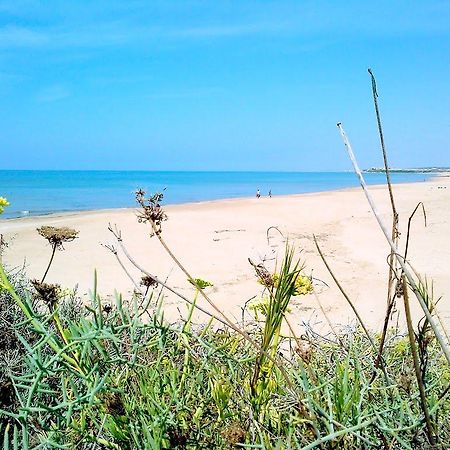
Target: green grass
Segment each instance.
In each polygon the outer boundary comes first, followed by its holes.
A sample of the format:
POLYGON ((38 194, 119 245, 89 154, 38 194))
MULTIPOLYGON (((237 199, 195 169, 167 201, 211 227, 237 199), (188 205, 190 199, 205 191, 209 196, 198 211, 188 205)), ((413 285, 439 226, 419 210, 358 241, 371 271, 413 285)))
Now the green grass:
MULTIPOLYGON (((281 337, 279 330, 298 272, 292 253, 288 251, 281 269, 279 286, 273 290, 266 320, 262 327, 249 329, 250 338, 259 344, 258 350, 239 334, 211 325, 201 327, 168 324, 162 317, 161 298, 154 298, 151 319, 144 322, 136 311, 138 299, 123 300, 119 295, 108 310, 94 289, 89 307, 82 306, 75 295, 66 292, 52 312, 35 297, 27 280, 19 274, 6 275, 2 268, 0 300, 3 336, 8 336, 2 355, 0 374, 0 444, 3 448, 149 449, 225 449, 229 448, 294 449, 429 448, 407 336, 389 334, 384 354, 388 380, 380 371, 371 383, 376 353, 364 333, 357 327, 341 333, 339 342, 334 336, 318 336, 311 330, 298 341, 281 337), (305 342, 311 350, 306 354, 298 349, 305 342)), ((429 410, 442 447, 450 441, 450 407, 445 390, 450 382, 450 370, 432 338, 427 347, 426 391, 429 410)))

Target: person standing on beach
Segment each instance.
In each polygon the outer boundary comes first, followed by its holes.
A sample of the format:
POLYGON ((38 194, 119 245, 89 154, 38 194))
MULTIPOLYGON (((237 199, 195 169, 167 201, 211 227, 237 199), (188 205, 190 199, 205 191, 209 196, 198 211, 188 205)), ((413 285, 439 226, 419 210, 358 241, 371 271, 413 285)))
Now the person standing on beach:
POLYGON ((272 198, 272 192, 270 189, 268 194, 269 198, 272 198))
POLYGON ((256 198, 260 198, 261 194, 260 195, 260 191, 261 190, 257 189, 256 194, 256 198))

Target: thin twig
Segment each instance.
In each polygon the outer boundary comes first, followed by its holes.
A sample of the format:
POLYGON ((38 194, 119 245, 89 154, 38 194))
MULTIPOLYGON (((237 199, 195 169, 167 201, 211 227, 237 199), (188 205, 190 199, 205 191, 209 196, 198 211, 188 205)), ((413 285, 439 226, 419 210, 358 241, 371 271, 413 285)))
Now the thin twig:
POLYGON ((110 251, 115 257, 119 264, 122 269, 133 284, 137 292, 138 292, 143 296, 145 296, 145 293, 137 283, 133 277, 125 266, 122 261, 118 255, 117 249, 114 246, 110 245, 104 245, 104 247, 110 251))
POLYGON ((201 288, 197 283, 194 278, 187 270, 177 257, 174 254, 166 243, 153 220, 149 218, 149 221, 152 227, 154 233, 157 237, 163 247, 172 259, 180 269, 186 276, 188 280, 192 280, 195 287, 199 290, 200 294, 210 305, 223 319, 227 325, 240 334, 247 340, 250 342, 253 342, 249 335, 243 330, 236 326, 226 315, 205 292, 201 288))
POLYGON ((267 245, 270 245, 270 240, 269 231, 272 229, 274 229, 279 232, 281 236, 285 239, 285 237, 283 233, 281 232, 277 226, 271 226, 267 228, 266 233, 267 245))
POLYGON ((364 331, 366 335, 374 350, 377 351, 377 349, 373 340, 355 306, 351 300, 334 274, 324 256, 320 248, 315 235, 313 235, 313 239, 319 254, 324 264, 337 286, 340 291, 354 312, 357 319, 364 331))
POLYGON ((322 303, 320 301, 319 297, 315 291, 314 293, 315 299, 318 304, 325 319, 332 332, 335 336, 339 343, 342 349, 348 354, 348 350, 345 345, 341 338, 337 332, 324 308, 323 307, 322 303))
MULTIPOLYGON (((337 279, 323 254, 319 246, 315 234, 313 237, 316 247, 323 262, 338 288, 352 309, 356 317, 368 339, 376 354, 377 348, 373 340, 355 306, 345 291, 340 283, 337 279)), ((389 378, 384 362, 380 356, 378 364, 374 363, 374 370, 371 381, 372 383, 375 378, 377 373, 376 368, 377 370, 381 362, 381 369, 387 382, 389 382, 389 378)))
MULTIPOLYGON (((124 246, 121 234, 117 229, 113 230, 111 226, 107 229, 115 236, 120 247, 122 251, 129 261, 139 270, 146 275, 152 278, 160 285, 180 298, 184 301, 192 305, 194 303, 182 294, 177 291, 156 276, 152 274, 139 265, 129 253, 125 246, 124 246)), ((229 325, 219 317, 197 305, 195 305, 196 308, 208 316, 213 318, 224 325, 229 325)), ((130 277, 128 272, 116 252, 114 254, 119 263, 124 270, 126 274, 130 277)), ((131 279, 136 287, 136 284, 131 276, 131 279)))
POLYGON ((414 216, 419 207, 422 206, 422 210, 424 218, 424 222, 425 228, 427 225, 427 218, 425 208, 422 202, 419 202, 410 216, 408 220, 407 234, 405 248, 404 259, 405 257, 406 260, 409 246, 410 233, 411 223, 414 216))
POLYGON ((385 148, 384 137, 381 122, 381 118, 378 105, 378 95, 375 77, 374 76, 372 71, 369 67, 368 71, 371 77, 372 85, 372 90, 375 108, 378 128, 380 140, 383 156, 384 163, 386 176, 390 198, 391 206, 395 222, 398 222, 398 216, 395 204, 390 177, 389 167, 387 157, 387 153, 385 148))

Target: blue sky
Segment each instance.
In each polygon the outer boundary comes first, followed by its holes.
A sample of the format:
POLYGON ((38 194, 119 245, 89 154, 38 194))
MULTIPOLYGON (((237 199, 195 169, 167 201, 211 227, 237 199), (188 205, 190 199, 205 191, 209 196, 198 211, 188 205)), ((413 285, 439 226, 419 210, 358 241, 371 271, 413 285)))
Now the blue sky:
POLYGON ((233 1, 174 1, 162 0, 54 1, 0 0, 0 142, 2 169, 121 169, 170 170, 348 170, 350 166, 335 124, 342 121, 363 167, 382 165, 367 70, 370 66, 377 77, 387 145, 392 166, 450 165, 450 1, 442 1, 233 1))

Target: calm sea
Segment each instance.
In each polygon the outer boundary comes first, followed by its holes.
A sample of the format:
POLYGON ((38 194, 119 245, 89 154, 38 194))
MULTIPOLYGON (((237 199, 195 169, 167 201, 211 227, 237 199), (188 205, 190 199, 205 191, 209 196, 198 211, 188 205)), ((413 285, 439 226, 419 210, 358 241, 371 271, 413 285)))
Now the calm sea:
MULTIPOLYGON (((0 196, 5 196, 11 203, 1 218, 23 217, 30 215, 41 215, 50 213, 110 208, 135 207, 133 192, 140 187, 150 193, 165 189, 165 203, 170 204, 229 198, 254 196, 258 188, 265 197, 270 189, 274 195, 325 191, 358 186, 356 175, 349 172, 178 172, 162 171, 158 172, 140 171, 7 171, 1 170, 0 175, 0 196)), ((419 174, 394 173, 391 177, 395 183, 425 181, 429 175, 419 174)), ((365 180, 370 184, 383 184, 386 178, 380 173, 368 173, 365 180)))

